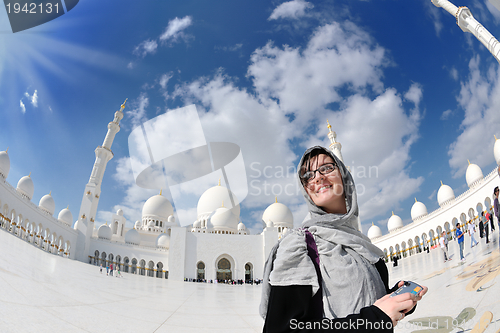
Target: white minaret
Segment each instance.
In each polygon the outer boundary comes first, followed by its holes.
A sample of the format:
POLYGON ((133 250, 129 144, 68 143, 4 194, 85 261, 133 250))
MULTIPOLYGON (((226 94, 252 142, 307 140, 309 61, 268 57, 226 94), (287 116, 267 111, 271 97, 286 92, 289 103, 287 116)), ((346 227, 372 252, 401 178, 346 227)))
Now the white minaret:
POLYGON ((487 48, 496 59, 496 60, 500 62, 500 44, 497 39, 476 20, 472 15, 470 11, 467 7, 457 7, 447 0, 431 0, 436 7, 441 7, 443 8, 456 18, 457 25, 465 32, 470 32, 487 48))
POLYGON ((78 218, 78 237, 76 247, 76 259, 83 262, 88 262, 89 258, 89 253, 90 239, 93 232, 96 213, 101 192, 101 185, 107 163, 112 159, 113 155, 111 148, 115 135, 119 132, 120 128, 119 123, 123 116, 123 111, 126 101, 121 106, 120 110, 115 112, 114 120, 108 124, 108 130, 102 146, 98 146, 95 150, 96 158, 90 178, 85 188, 78 218))
POLYGON ((332 130, 328 120, 327 119, 328 129, 329 129, 328 138, 330 139, 331 143, 329 147, 332 152, 343 162, 344 162, 343 159, 341 152, 342 145, 338 142, 336 140, 336 133, 333 131, 332 130))

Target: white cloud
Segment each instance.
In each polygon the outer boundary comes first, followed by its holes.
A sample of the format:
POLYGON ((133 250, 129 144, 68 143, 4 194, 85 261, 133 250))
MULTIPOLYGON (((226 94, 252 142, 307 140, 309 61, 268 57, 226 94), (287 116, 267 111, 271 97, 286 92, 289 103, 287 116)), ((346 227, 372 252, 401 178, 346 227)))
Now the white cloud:
POLYGON ((164 74, 160 77, 159 83, 162 89, 166 89, 167 85, 169 81, 173 76, 173 73, 171 72, 164 74))
POLYGON ((192 24, 192 16, 185 16, 184 18, 180 19, 176 17, 175 19, 169 21, 168 25, 163 33, 159 36, 160 41, 165 42, 175 42, 182 37, 184 39, 188 37, 183 31, 187 28, 192 24))
POLYGON ((126 112, 127 116, 131 116, 131 122, 133 127, 135 127, 141 124, 145 119, 146 113, 146 109, 149 105, 149 99, 146 93, 142 92, 136 101, 134 101, 131 103, 134 108, 131 110, 126 112))
POLYGON ((443 12, 444 15, 449 15, 443 8, 439 8, 432 4, 431 1, 426 1, 425 4, 426 9, 428 14, 431 18, 433 22, 435 31, 436 31, 436 35, 439 36, 441 31, 443 27, 443 25, 440 19, 440 12, 443 12))
POLYGON ((226 51, 231 52, 235 52, 241 50, 241 49, 243 45, 242 43, 239 43, 232 46, 225 46, 221 47, 219 46, 215 46, 215 49, 218 50, 226 51))
POLYGON ((451 77, 456 81, 458 81, 458 70, 454 67, 452 67, 449 72, 451 77))
POLYGON ((24 114, 26 112, 26 108, 25 105, 22 100, 20 100, 20 104, 21 112, 24 114))
POLYGON ((31 103, 34 107, 38 107, 38 99, 37 90, 35 90, 31 98, 31 103))
POLYGON ((479 68, 480 62, 479 56, 475 56, 469 63, 469 76, 466 82, 462 82, 460 94, 457 99, 460 106, 466 112, 460 128, 462 132, 450 146, 448 153, 450 157, 449 164, 452 169, 454 177, 459 177, 465 174, 465 171, 468 165, 467 160, 480 166, 485 166, 494 162, 494 158, 492 154, 494 142, 494 135, 500 136, 500 114, 498 111, 500 108, 500 80, 498 71, 495 66, 491 66, 486 73, 482 73, 479 68))
POLYGON ((449 118, 453 113, 453 111, 449 109, 445 111, 444 111, 441 116, 440 118, 441 120, 445 120, 449 119, 449 118))
MULTIPOLYGON (((205 77, 177 85, 170 98, 180 97, 186 104, 196 103, 207 142, 231 142, 239 145, 246 165, 249 193, 243 204, 247 208, 254 208, 261 212, 277 198, 293 210, 296 225, 303 221, 306 210, 295 175, 295 165, 298 157, 292 149, 298 144, 304 147, 314 144, 330 145, 326 136, 326 118, 330 121, 344 147, 343 153, 346 163, 352 166, 356 181, 360 188, 360 206, 363 221, 382 214, 416 192, 424 179, 409 177, 410 148, 417 138, 420 121, 419 103, 422 97, 422 88, 414 83, 406 92, 401 93, 392 88, 386 89, 382 83, 383 69, 387 62, 384 49, 376 45, 368 34, 352 23, 330 23, 315 30, 306 48, 278 47, 270 43, 252 53, 248 74, 254 86, 251 92, 238 87, 234 80, 220 71, 212 77, 205 77), (333 101, 339 105, 339 110, 331 110, 327 108, 333 101), (402 107, 409 103, 413 105, 408 111, 402 107)), ((127 185, 128 207, 144 193, 132 185, 127 185)), ((215 183, 203 180, 189 194, 198 196, 215 183)), ((253 231, 261 228, 259 218, 242 222, 253 231)))
POLYGON ((154 40, 149 40, 149 39, 142 42, 137 46, 135 48, 133 52, 135 54, 139 56, 144 57, 148 54, 153 54, 155 53, 158 46, 157 42, 154 40))
POLYGON ((296 19, 301 17, 305 15, 306 9, 315 7, 312 3, 307 2, 303 0, 294 0, 292 1, 284 2, 274 9, 268 20, 273 20, 287 18, 296 19))

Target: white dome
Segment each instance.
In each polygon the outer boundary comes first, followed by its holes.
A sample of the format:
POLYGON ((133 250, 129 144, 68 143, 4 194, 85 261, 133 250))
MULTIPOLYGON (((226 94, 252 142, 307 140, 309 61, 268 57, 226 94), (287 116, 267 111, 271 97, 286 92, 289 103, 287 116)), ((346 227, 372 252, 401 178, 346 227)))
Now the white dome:
POLYGON ((144 205, 142 211, 142 217, 149 216, 157 216, 165 220, 171 215, 173 214, 173 208, 170 202, 166 198, 161 195, 155 195, 148 199, 144 205))
POLYGON ((116 213, 117 215, 122 216, 124 215, 122 214, 124 214, 122 209, 118 209, 116 213))
POLYGON ((275 226, 282 226, 286 227, 293 228, 293 216, 289 208, 285 205, 279 202, 275 202, 266 209, 263 214, 262 219, 266 224, 270 221, 273 221, 275 226))
POLYGON ((53 198, 50 193, 45 195, 40 199, 39 203, 39 207, 43 210, 47 212, 51 215, 53 215, 55 210, 55 202, 53 198))
POLYGON ((58 220, 70 226, 71 226, 73 219, 73 217, 71 211, 67 208, 65 208, 61 210, 58 215, 58 220))
POLYGON ((125 235, 125 243, 136 245, 139 245, 141 240, 141 238, 139 232, 135 229, 130 229, 125 235))
POLYGON ((175 224, 175 219, 174 215, 170 215, 168 218, 168 223, 175 224))
POLYGON ((421 202, 416 201, 413 205, 411 210, 411 214, 412 220, 415 220, 419 218, 428 214, 426 206, 421 202))
POLYGON ((157 237, 156 244, 157 247, 162 248, 169 249, 170 241, 170 237, 168 234, 162 233, 157 237))
POLYGON ((482 171, 478 165, 474 164, 469 164, 466 171, 466 181, 469 187, 470 187, 475 183, 480 180, 484 178, 482 171))
POLYGON ((23 176, 19 181, 17 185, 17 191, 22 194, 23 194, 28 197, 30 201, 32 197, 34 192, 34 185, 32 180, 30 176, 23 176))
POLYGON ((134 225, 134 226, 135 229, 139 229, 141 226, 141 222, 140 221, 136 221, 134 225))
POLYGON ((370 239, 374 239, 382 236, 382 232, 380 228, 372 223, 372 225, 369 229, 367 233, 367 235, 370 239))
POLYGON ((441 207, 442 206, 447 203, 454 199, 455 199, 455 197, 453 189, 450 186, 442 184, 438 191, 437 196, 438 203, 441 207))
POLYGON ((193 223, 193 228, 201 228, 201 221, 198 220, 193 223))
POLYGON ((4 175, 5 179, 8 176, 10 168, 10 159, 8 154, 7 151, 4 151, 0 152, 0 173, 4 175))
POLYGON ((241 222, 238 224, 238 231, 245 231, 246 229, 245 225, 241 222))
POLYGON ((74 225, 73 229, 76 230, 78 230, 80 222, 79 224, 79 220, 77 220, 74 225))
MULTIPOLYGON (((389 231, 390 232, 396 229, 400 228, 404 226, 403 223, 402 219, 397 215, 394 215, 394 212, 393 215, 389 218, 387 226, 389 231)), ((413 213, 413 207, 412 209, 412 215, 413 213)))
MULTIPOLYGON (((495 137, 494 151, 494 155, 497 165, 500 165, 500 141, 495 137)), ((1 152, 0 154, 0 161, 1 159, 1 152)), ((0 171, 1 169, 1 163, 0 165, 0 171)))
POLYGON ((219 207, 215 212, 213 216, 209 220, 211 225, 213 229, 218 230, 223 230, 236 231, 238 224, 238 220, 234 214, 233 214, 231 209, 224 207, 219 207))
POLYGON ((231 209, 236 217, 239 218, 240 214, 240 208, 239 203, 237 198, 231 191, 226 188, 222 186, 214 186, 203 193, 198 202, 197 211, 198 217, 203 214, 210 214, 220 207, 223 202, 225 206, 231 208, 232 204, 231 197, 232 197, 235 206, 231 209))
POLYGON ((98 238, 107 240, 111 240, 112 234, 111 228, 107 225, 101 225, 98 230, 98 238))
POLYGON ((148 227, 152 228, 155 227, 155 221, 152 220, 148 222, 148 227))

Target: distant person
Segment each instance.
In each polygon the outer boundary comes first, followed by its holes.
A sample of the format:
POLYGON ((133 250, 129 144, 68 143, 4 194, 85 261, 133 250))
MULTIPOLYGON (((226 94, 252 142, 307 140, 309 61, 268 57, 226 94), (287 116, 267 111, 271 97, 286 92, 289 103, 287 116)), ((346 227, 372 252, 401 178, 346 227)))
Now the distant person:
POLYGON ((481 218, 479 220, 479 224, 480 238, 484 238, 484 224, 481 218))
POLYGON ((495 229, 494 224, 493 214, 493 210, 491 206, 489 212, 487 212, 486 216, 489 221, 491 229, 492 234, 493 233, 495 229))
POLYGON ((500 209, 499 198, 498 200, 500 190, 498 186, 494 188, 494 198, 495 196, 494 203, 494 210, 495 216, 497 217, 497 221, 500 231, 500 209))
POLYGON ((106 274, 108 277, 109 273, 109 264, 107 264, 106 267, 106 274))
POLYGON ((464 233, 461 231, 459 222, 456 225, 456 232, 455 232, 459 247, 461 261, 465 261, 464 254, 463 256, 464 242, 464 233))
POLYGON ((113 264, 110 264, 110 276, 113 276, 113 264))
POLYGON ((478 243, 475 239, 474 235, 476 231, 475 230, 475 226, 474 222, 471 221, 468 226, 468 231, 471 238, 471 248, 477 245, 478 243))
POLYGON ((103 270, 102 264, 100 264, 100 272, 102 275, 102 268, 103 270))
POLYGON ((116 277, 122 277, 120 270, 120 265, 117 265, 116 270, 116 277))
POLYGON ((489 242, 489 220, 487 220, 485 216, 484 211, 482 211, 481 214, 481 221, 483 222, 484 232, 486 240, 486 244, 490 243, 489 242))
POLYGON ((439 243, 444 255, 444 262, 451 260, 448 256, 448 252, 445 245, 445 232, 443 231, 439 240, 439 243))
POLYGON ((445 244, 447 251, 449 250, 448 245, 448 236, 446 231, 444 231, 445 233, 445 244))

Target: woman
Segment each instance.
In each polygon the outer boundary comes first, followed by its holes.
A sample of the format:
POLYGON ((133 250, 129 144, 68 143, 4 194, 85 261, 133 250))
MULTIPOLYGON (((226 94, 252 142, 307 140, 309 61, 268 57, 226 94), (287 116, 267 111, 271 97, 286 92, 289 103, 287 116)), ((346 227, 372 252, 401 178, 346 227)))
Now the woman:
POLYGON ((389 293, 397 288, 389 289, 387 269, 383 260, 383 252, 371 243, 369 239, 357 230, 358 209, 356 192, 352 176, 341 161, 327 149, 317 146, 307 150, 299 163, 298 171, 302 192, 310 211, 310 219, 304 222, 301 229, 291 231, 272 249, 264 270, 264 281, 262 301, 260 311, 265 320, 264 332, 285 332, 342 330, 370 332, 392 332, 394 325, 413 309, 417 302, 427 291, 426 286, 417 297, 408 293, 389 298, 389 293))

